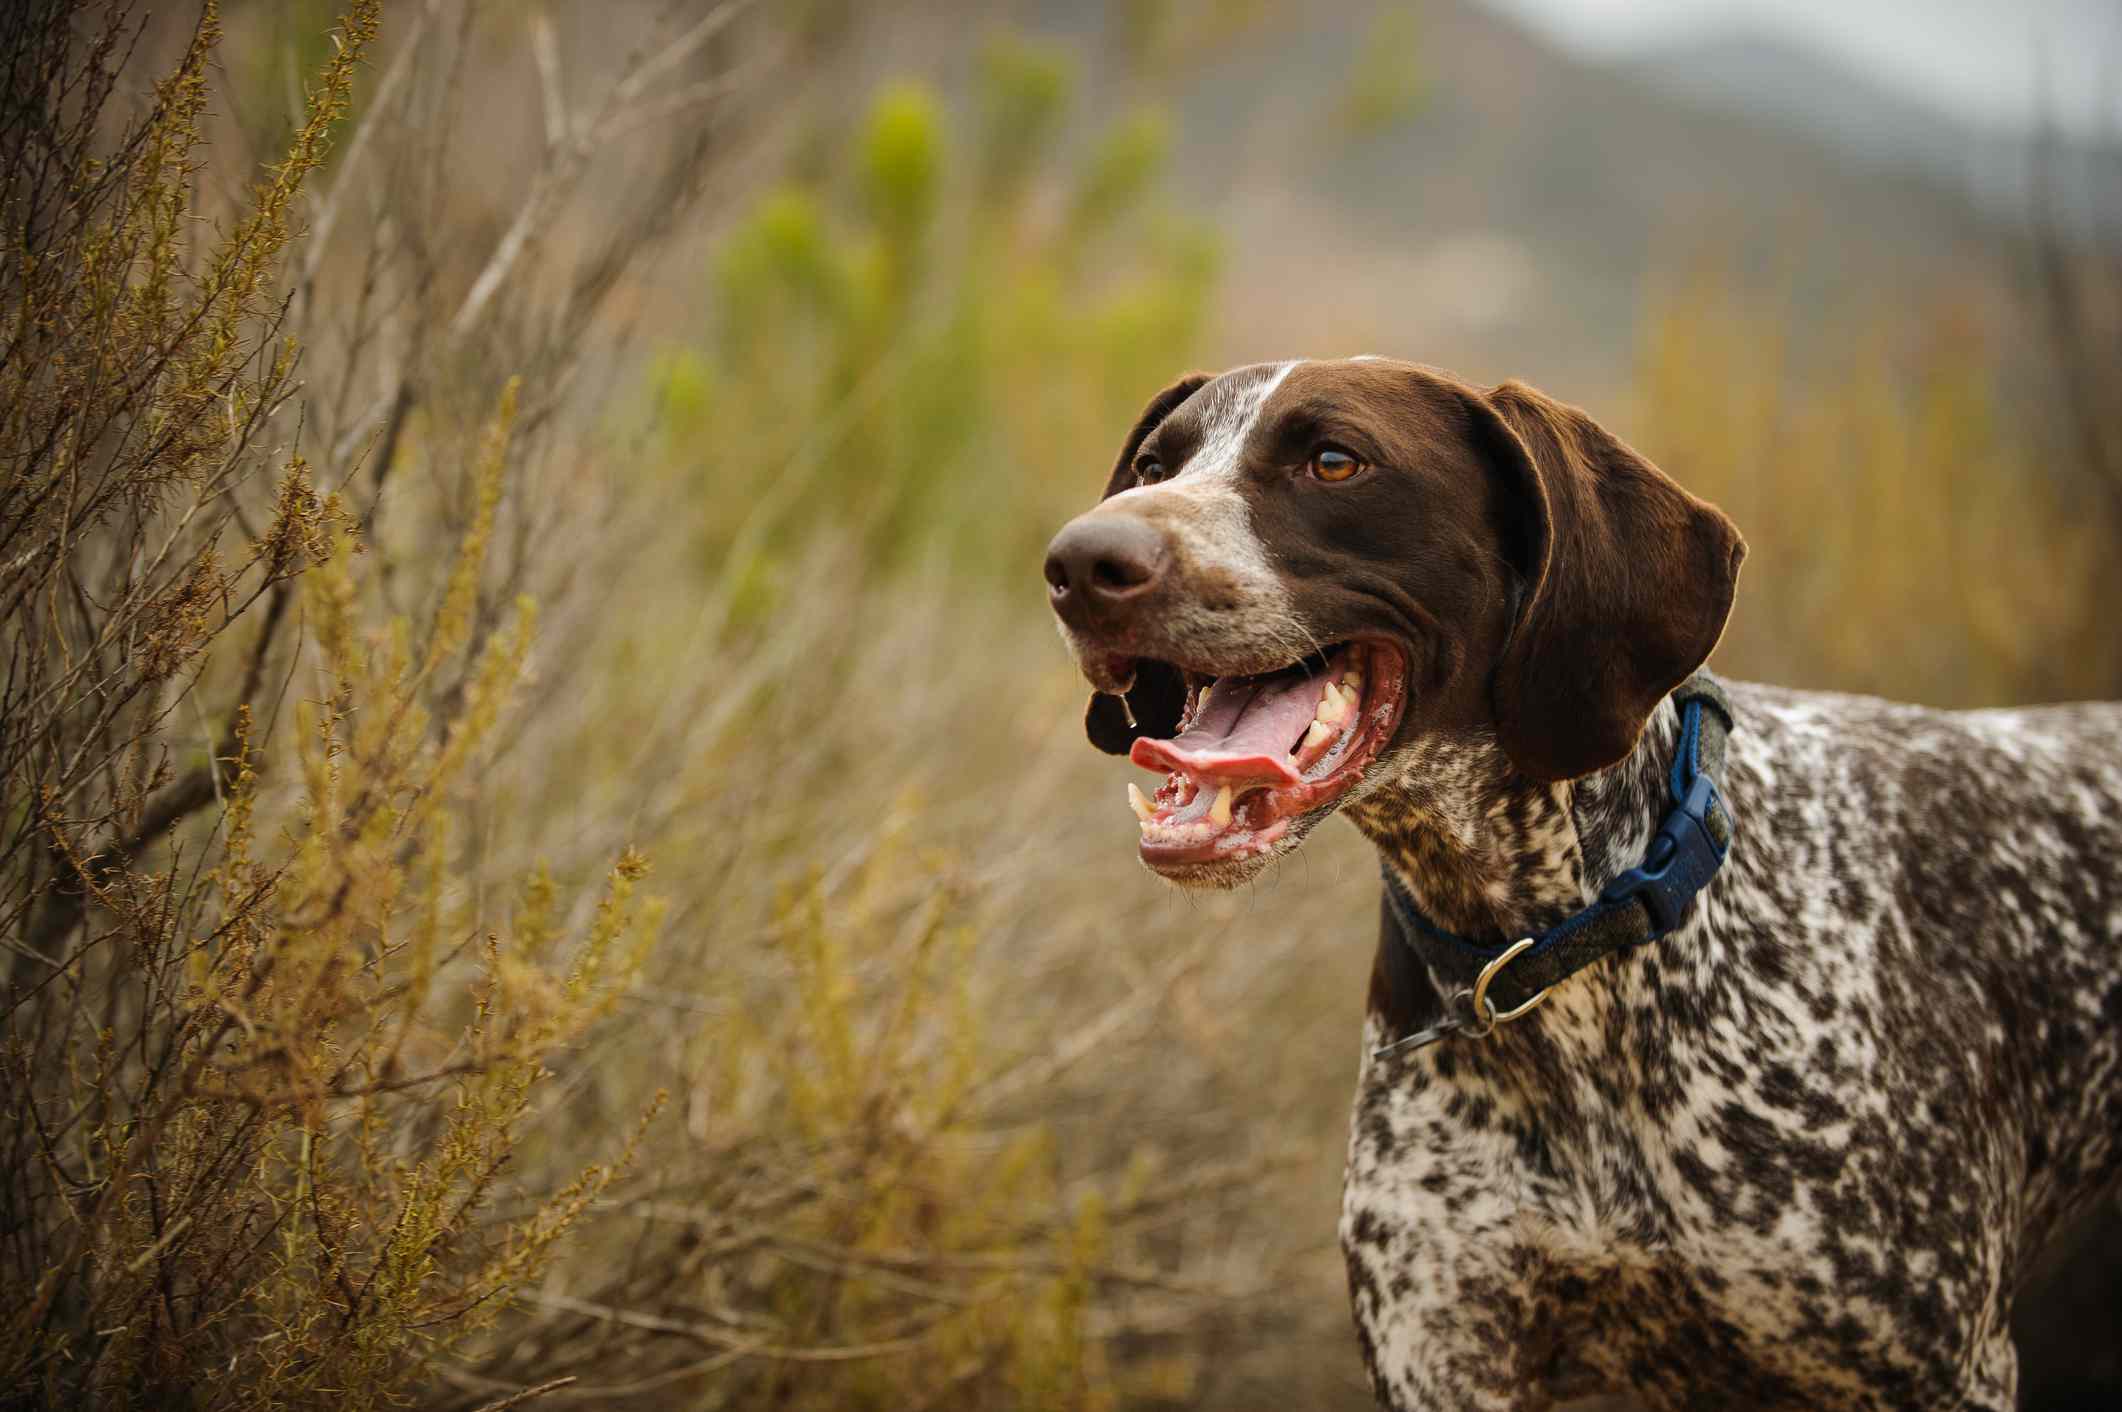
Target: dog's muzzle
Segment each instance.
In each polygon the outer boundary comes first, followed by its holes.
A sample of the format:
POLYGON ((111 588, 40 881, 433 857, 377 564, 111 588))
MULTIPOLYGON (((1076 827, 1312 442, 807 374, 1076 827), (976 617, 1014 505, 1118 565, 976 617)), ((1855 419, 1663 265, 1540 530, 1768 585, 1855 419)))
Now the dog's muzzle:
POLYGON ((1133 515, 1091 513, 1068 523, 1052 541, 1044 564, 1050 604, 1064 623, 1080 632, 1092 633, 1121 627, 1152 598, 1165 573, 1169 555, 1164 536, 1156 527, 1133 515))

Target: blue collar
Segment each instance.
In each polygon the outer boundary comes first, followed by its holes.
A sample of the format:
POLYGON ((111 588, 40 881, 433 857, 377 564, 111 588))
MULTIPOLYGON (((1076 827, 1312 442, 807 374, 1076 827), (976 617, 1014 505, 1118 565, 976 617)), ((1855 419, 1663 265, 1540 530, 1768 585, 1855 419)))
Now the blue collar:
POLYGON ((1705 888, 1728 854, 1735 829, 1718 783, 1734 718, 1728 697, 1707 673, 1697 673, 1671 695, 1681 714, 1681 731, 1668 779, 1671 803, 1640 864, 1615 877, 1592 904, 1541 934, 1490 945, 1442 930, 1425 918, 1389 867, 1384 872, 1387 930, 1384 946, 1388 985, 1404 990, 1420 980, 1406 963, 1418 962, 1451 991, 1441 1019, 1427 1028, 1392 1039, 1378 1054, 1420 1047, 1459 1032, 1479 1036, 1534 1009, 1555 984, 1606 956, 1662 937, 1680 928, 1695 897, 1705 888))

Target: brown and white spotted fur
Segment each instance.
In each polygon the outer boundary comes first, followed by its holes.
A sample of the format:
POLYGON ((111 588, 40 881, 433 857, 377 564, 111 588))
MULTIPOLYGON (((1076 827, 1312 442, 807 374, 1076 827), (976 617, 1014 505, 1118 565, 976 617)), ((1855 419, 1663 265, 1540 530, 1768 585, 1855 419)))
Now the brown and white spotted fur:
MULTIPOLYGON (((1723 785, 1738 827, 1730 857, 1675 934, 1579 972, 1521 1022, 1380 1059, 1371 1051, 1437 1015, 1436 995, 1405 996, 1374 975, 1340 1220, 1359 1341, 1380 1403, 1393 1409, 1536 1408, 1578 1393, 1627 1389, 1653 1408, 2012 1408, 2018 1370, 2008 1327, 2015 1291, 2047 1238, 2116 1183, 2122 1096, 2122 705, 1949 713, 1847 696, 1726 683, 1737 716, 1723 785)), ((1169 871, 1193 886, 1248 878, 1339 807, 1439 926, 1495 941, 1535 933, 1578 910, 1642 855, 1659 817, 1678 720, 1665 695, 1704 660, 1722 629, 1744 549, 1731 525, 1574 410, 1515 384, 1483 391, 1417 366, 1371 359, 1267 365, 1181 382, 1154 401, 1124 447, 1100 506, 1064 531, 1048 570, 1069 643, 1094 686, 1127 690, 1133 725, 1095 697, 1090 731, 1109 750, 1176 729, 1190 679, 1270 672, 1341 640, 1390 640, 1406 654, 1406 707, 1362 777, 1259 855, 1169 871), (1311 472, 1322 444, 1357 457, 1361 473, 1330 484, 1311 472), (1121 566, 1102 595, 1085 566, 1121 566)))

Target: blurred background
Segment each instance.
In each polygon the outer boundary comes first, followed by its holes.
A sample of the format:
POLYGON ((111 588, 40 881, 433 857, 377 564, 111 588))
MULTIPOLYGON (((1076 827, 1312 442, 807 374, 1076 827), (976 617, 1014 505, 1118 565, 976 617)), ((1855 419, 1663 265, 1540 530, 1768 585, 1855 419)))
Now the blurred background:
POLYGON ((71 244, 81 347, 24 368, 29 313, 9 315, 12 396, 8 514, 113 378, 76 388, 68 367, 172 368, 98 427, 205 427, 202 460, 168 475, 144 461, 119 514, 48 518, 8 569, 9 652, 57 666, 8 756, 9 1075, 4 1404, 225 1406, 403 1398, 422 1406, 861 1407, 1368 1407, 1333 1229, 1377 900, 1369 848, 1339 824, 1246 892, 1183 897, 1136 866, 1124 765, 1091 751, 1037 570, 1045 540, 1094 496, 1140 404, 1181 372, 1286 356, 1402 355, 1487 383, 1517 376, 1588 410, 1738 521, 1752 548, 1720 672, 1960 707, 2122 693, 2122 15, 2102 0, 1589 0, 589 3, 236 3, 203 48, 192 15, 37 1, 5 39, 61 56, 10 87, 10 201, 29 199, 21 113, 78 114, 96 87, 51 88, 67 63, 111 77, 74 171, 128 174, 107 222, 71 244), (108 649, 129 725, 69 665, 108 649), (83 562, 119 589, 60 592, 83 562))

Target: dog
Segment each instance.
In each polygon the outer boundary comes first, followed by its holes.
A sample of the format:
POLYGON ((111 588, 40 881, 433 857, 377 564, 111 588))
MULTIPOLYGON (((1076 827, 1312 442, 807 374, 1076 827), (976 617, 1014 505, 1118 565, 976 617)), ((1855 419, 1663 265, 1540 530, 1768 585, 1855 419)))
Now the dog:
POLYGON ((1340 812, 1377 846, 1386 883, 1339 1221, 1359 1344, 1378 1402, 1391 1409, 1522 1409, 1617 1390, 1658 1408, 1963 1408, 2007 1412, 2015 1403, 2014 1292, 2048 1238, 2116 1186, 2122 1096, 2122 704, 1949 713, 1858 697, 1719 681, 1700 673, 1729 617, 1746 545, 1735 527, 1585 415, 1517 382, 1484 390, 1420 365, 1369 358, 1270 364, 1186 377, 1153 398, 1127 437, 1099 503, 1053 539, 1044 571, 1065 641, 1094 690, 1085 725, 1093 744, 1167 774, 1154 793, 1129 785, 1143 863, 1186 887, 1236 887, 1340 812))

